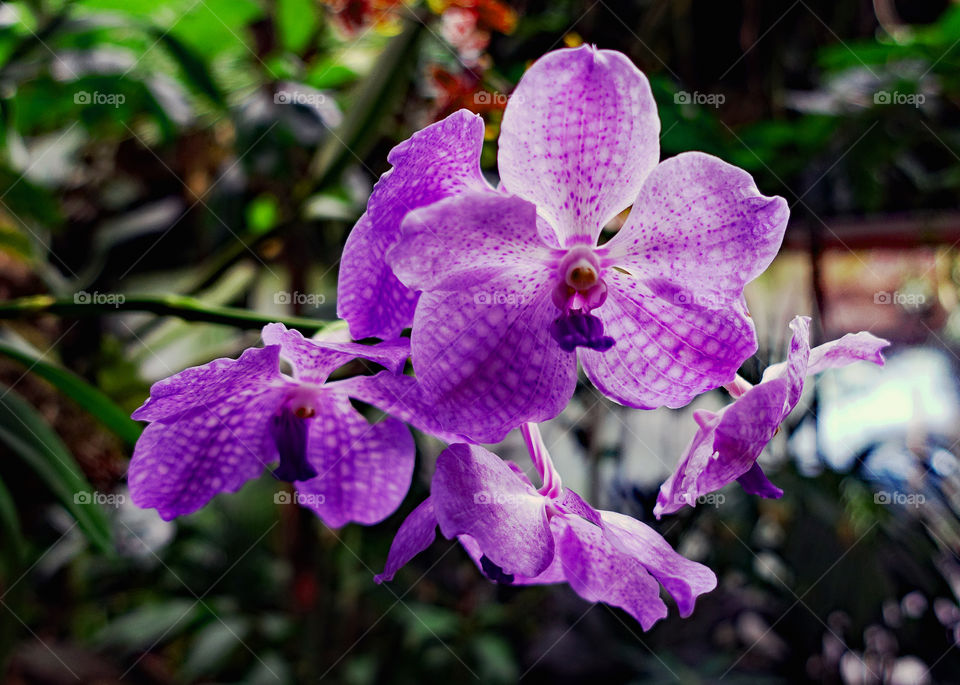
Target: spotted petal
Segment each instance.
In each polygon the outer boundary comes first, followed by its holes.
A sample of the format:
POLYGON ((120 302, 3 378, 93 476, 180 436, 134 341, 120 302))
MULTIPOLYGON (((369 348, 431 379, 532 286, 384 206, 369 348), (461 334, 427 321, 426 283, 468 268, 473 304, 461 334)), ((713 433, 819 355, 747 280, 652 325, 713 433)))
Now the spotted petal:
POLYGON ((749 173, 707 154, 691 152, 678 155, 659 164, 647 178, 623 227, 606 245, 610 260, 628 271, 637 279, 648 282, 652 290, 664 290, 669 282, 674 298, 715 308, 737 301, 741 296, 744 285, 764 271, 778 252, 787 223, 789 209, 784 198, 762 196, 749 173))
POLYGON ((560 244, 567 246, 576 241, 593 243, 606 223, 634 201, 646 177, 658 161, 660 123, 648 80, 623 53, 583 46, 548 53, 533 64, 525 74, 508 102, 501 127, 498 165, 503 185, 508 191, 532 202, 556 231, 560 244))
POLYGON ((547 269, 505 272, 497 279, 457 291, 424 293, 418 305, 411 341, 413 366, 426 396, 433 404, 440 424, 478 442, 499 442, 510 431, 525 421, 538 422, 550 419, 560 413, 572 395, 576 384, 575 353, 562 351, 548 331, 558 312, 552 301, 547 269))
POLYGON ((313 510, 329 527, 338 528, 351 521, 368 525, 381 521, 396 510, 409 490, 414 467, 415 446, 410 432, 401 421, 391 417, 372 425, 353 407, 346 395, 327 390, 310 425, 307 460, 317 473, 316 477, 296 483, 301 504, 313 510))
POLYGON ((554 545, 546 513, 546 499, 525 482, 500 458, 477 445, 454 444, 439 456, 431 487, 431 495, 441 532, 449 539, 465 534, 475 539, 486 556, 506 573, 536 576, 547 568, 554 555, 554 545))
POLYGON ((487 187, 480 170, 479 161, 483 140, 484 126, 481 118, 465 110, 461 110, 415 134, 392 150, 387 159, 394 168, 382 176, 371 195, 366 212, 351 232, 345 245, 340 264, 337 311, 340 317, 347 320, 353 339, 370 337, 393 338, 411 324, 417 295, 399 282, 383 258, 387 251, 399 239, 401 222, 407 213, 470 188, 477 189, 487 187))
POLYGON ((650 409, 662 406, 681 407, 703 392, 730 381, 744 361, 756 351, 756 332, 741 302, 715 309, 691 302, 676 302, 666 293, 654 293, 639 281, 613 270, 605 278, 609 288, 607 301, 593 313, 603 321, 605 333, 615 341, 612 348, 603 352, 582 348, 579 353, 588 378, 606 395, 627 406, 650 409))
POLYGON ((269 346, 262 348, 253 348, 245 350, 238 359, 218 359, 201 366, 189 368, 153 384, 147 401, 131 415, 135 420, 156 421, 175 417, 192 408, 213 405, 235 394, 279 380, 279 346, 269 346))
POLYGON ((234 388, 233 392, 171 418, 150 423, 136 444, 128 473, 128 483, 133 503, 142 508, 155 508, 164 520, 191 513, 203 506, 219 492, 235 492, 249 480, 258 476, 266 466, 278 459, 277 451, 268 429, 268 422, 285 398, 285 391, 279 388, 246 385, 234 388))
POLYGON ((307 339, 299 331, 288 329, 281 323, 271 323, 263 328, 262 337, 266 345, 279 345, 281 350, 280 355, 292 364, 294 377, 298 380, 311 383, 322 384, 333 370, 357 358, 367 359, 383 366, 395 372, 402 370, 409 353, 409 340, 402 338, 392 339, 376 345, 365 345, 348 342, 332 342, 307 339))

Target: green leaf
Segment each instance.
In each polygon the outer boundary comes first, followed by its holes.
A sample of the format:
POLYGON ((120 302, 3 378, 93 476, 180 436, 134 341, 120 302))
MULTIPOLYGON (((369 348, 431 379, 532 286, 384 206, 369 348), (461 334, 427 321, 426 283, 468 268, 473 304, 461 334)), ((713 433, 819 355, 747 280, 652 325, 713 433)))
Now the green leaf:
POLYGON ((318 27, 317 6, 310 0, 277 0, 277 23, 282 43, 287 50, 298 53, 308 46, 308 42, 318 27))
POLYGON ((81 503, 85 496, 92 497, 93 489, 77 466, 71 455, 59 437, 34 408, 6 386, 0 384, 0 440, 28 464, 47 485, 76 521, 89 540, 102 552, 109 554, 113 553, 109 523, 105 513, 97 502, 81 503))
POLYGON ((188 653, 182 668, 182 676, 188 680, 192 680, 217 673, 233 652, 241 646, 250 629, 250 621, 243 617, 229 617, 213 621, 199 631, 188 653))
POLYGON ((99 390, 72 372, 45 360, 34 351, 15 346, 0 338, 0 354, 21 363, 32 373, 46 380, 96 418, 107 428, 129 445, 135 444, 143 429, 108 397, 99 390))
POLYGON ((193 85, 219 107, 226 108, 227 104, 224 96, 214 80, 204 60, 200 58, 192 48, 169 32, 152 29, 151 33, 155 39, 163 44, 180 65, 185 75, 193 85))
POLYGON ((4 483, 0 479, 0 531, 2 531, 3 546, 5 550, 11 550, 13 559, 8 560, 14 565, 18 565, 26 557, 26 542, 23 536, 15 504, 11 494, 4 483))
POLYGON ((171 639, 186 629, 205 613, 198 601, 179 598, 170 598, 159 604, 150 604, 139 607, 109 623, 106 627, 94 636, 93 641, 98 647, 110 647, 130 651, 147 648, 164 639, 171 639))

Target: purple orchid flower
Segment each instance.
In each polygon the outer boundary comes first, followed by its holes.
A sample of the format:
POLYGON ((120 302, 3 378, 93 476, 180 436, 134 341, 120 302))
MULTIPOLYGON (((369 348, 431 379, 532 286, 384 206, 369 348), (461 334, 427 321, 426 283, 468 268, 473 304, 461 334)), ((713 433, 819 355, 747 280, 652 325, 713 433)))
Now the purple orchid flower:
MULTIPOLYGON (((363 376, 327 383, 330 373, 351 360, 363 358, 387 367, 390 377, 402 369, 409 352, 409 341, 401 338, 374 346, 309 340, 280 324, 269 324, 261 332, 265 347, 248 349, 237 359, 219 359, 202 366, 190 368, 152 385, 150 396, 132 417, 151 422, 136 444, 128 475, 132 502, 143 508, 154 508, 166 520, 198 510, 219 492, 234 492, 276 461, 275 477, 295 483, 299 502, 315 511, 328 526, 339 527, 350 521, 373 525, 397 509, 411 484, 415 449, 412 436, 402 421, 391 417, 372 425, 350 404, 350 396, 376 403, 382 393, 376 376, 363 376), (293 377, 280 373, 280 357, 291 363, 293 377)), ((393 409, 403 408, 402 418, 419 424, 426 412, 413 394, 403 403, 404 386, 391 385, 393 409)), ((416 390, 416 383, 410 378, 410 391, 416 390)))
POLYGON ((784 492, 768 480, 757 462, 762 450, 778 431, 781 424, 798 403, 803 390, 805 378, 829 369, 864 360, 883 366, 884 360, 880 351, 890 343, 867 332, 851 334, 811 349, 809 342, 809 317, 798 316, 790 324, 793 334, 786 362, 770 366, 765 371, 761 381, 756 387, 739 377, 727 387, 736 400, 719 412, 699 411, 694 414, 699 428, 675 471, 661 487, 654 513, 657 517, 680 510, 684 505, 695 506, 698 498, 737 480, 747 493, 778 499, 784 492))
POLYGON ((544 484, 537 490, 518 466, 505 462, 479 445, 453 444, 439 456, 429 495, 402 524, 392 545, 384 571, 375 581, 391 580, 400 567, 433 543, 438 525, 445 538, 457 538, 484 574, 495 582, 517 584, 545 584, 566 582, 585 600, 621 607, 633 616, 645 630, 668 613, 660 594, 661 583, 674 598, 683 617, 690 615, 697 597, 715 588, 717 578, 708 568, 679 556, 662 537, 641 522, 618 513, 593 509, 573 491, 563 488, 535 424, 521 427, 532 457, 544 484))
POLYGON ((703 153, 686 153, 659 163, 659 120, 649 84, 643 74, 621 53, 586 46, 552 52, 537 61, 522 78, 505 111, 499 144, 500 189, 494 190, 481 179, 478 162, 483 135, 482 121, 464 111, 422 131, 392 152, 393 170, 381 179, 346 247, 340 275, 340 314, 348 320, 353 335, 392 336, 413 321, 412 354, 414 369, 441 420, 477 442, 495 442, 523 421, 544 421, 557 415, 574 393, 578 355, 592 384, 617 402, 637 408, 681 407, 700 393, 730 381, 743 361, 756 350, 756 336, 742 297, 743 286, 766 268, 779 248, 789 211, 783 198, 762 196, 748 173, 703 153), (599 246, 601 228, 632 204, 633 208, 618 234, 599 246))

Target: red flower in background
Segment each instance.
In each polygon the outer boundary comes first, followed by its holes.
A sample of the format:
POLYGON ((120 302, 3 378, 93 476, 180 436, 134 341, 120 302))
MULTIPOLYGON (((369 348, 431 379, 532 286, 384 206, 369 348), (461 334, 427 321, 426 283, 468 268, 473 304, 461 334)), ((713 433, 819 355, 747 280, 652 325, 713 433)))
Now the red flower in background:
POLYGON ((398 5, 402 4, 403 0, 324 0, 324 4, 330 9, 333 21, 346 36, 352 36, 365 27, 384 22, 392 10, 398 5))

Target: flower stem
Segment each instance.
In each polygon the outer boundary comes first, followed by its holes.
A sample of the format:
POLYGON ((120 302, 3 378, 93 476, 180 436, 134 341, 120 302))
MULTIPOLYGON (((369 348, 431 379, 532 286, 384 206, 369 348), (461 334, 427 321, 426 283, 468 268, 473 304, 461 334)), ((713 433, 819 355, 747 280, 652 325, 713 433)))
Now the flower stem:
POLYGON ((543 484, 539 491, 543 495, 551 498, 558 497, 562 492, 562 485, 560 476, 553 463, 544 443, 537 424, 531 423, 523 423, 520 428, 532 460, 542 480, 543 484))
POLYGON ((195 298, 181 295, 123 295, 117 294, 100 300, 77 302, 75 297, 59 298, 47 295, 40 295, 20 298, 0 303, 0 319, 28 318, 45 314, 50 314, 75 317, 100 315, 131 311, 141 311, 167 316, 173 316, 186 320, 228 325, 244 329, 257 329, 269 323, 279 322, 308 334, 313 333, 338 323, 302 317, 280 317, 261 314, 238 308, 208 305, 195 298))
POLYGON ((723 386, 731 395, 736 400, 753 387, 752 384, 737 374, 735 378, 731 383, 726 384, 723 386))

